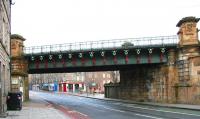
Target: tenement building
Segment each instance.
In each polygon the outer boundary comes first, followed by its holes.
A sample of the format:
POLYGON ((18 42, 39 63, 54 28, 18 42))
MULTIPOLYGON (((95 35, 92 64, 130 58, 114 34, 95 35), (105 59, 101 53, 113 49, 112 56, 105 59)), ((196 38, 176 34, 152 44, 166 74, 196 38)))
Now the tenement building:
POLYGON ((8 93, 9 90, 10 92, 10 35, 11 29, 10 23, 11 19, 10 15, 11 5, 11 0, 0 0, 0 116, 6 116, 6 112, 7 108, 6 103, 6 97, 8 93))

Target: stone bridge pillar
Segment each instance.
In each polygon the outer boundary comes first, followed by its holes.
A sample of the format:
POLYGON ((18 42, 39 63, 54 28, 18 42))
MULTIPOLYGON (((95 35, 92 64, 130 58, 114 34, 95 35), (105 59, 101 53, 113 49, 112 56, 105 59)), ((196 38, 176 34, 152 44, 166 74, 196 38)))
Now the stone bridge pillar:
POLYGON ((179 80, 177 84, 176 85, 177 95, 176 93, 177 99, 177 101, 180 103, 200 103, 200 45, 198 37, 198 31, 197 24, 200 19, 199 18, 191 17, 185 17, 178 22, 177 27, 179 27, 180 28, 178 33, 179 37, 178 50, 177 64, 179 80))
POLYGON ((132 67, 128 70, 120 70, 120 77, 119 94, 119 98, 124 99, 126 99, 138 101, 149 101, 150 97, 149 91, 151 90, 151 83, 152 79, 151 68, 153 67, 149 66, 145 66, 141 65, 139 66, 140 65, 132 67))
POLYGON ((164 94, 166 98, 165 98, 164 102, 162 99, 162 103, 163 102, 173 103, 176 102, 177 96, 176 97, 177 93, 176 90, 175 85, 178 81, 178 72, 176 64, 177 53, 176 49, 170 49, 168 52, 168 61, 166 66, 161 66, 166 69, 165 70, 164 74, 166 74, 165 85, 164 87, 166 91, 166 93, 164 94))
POLYGON ((27 68, 28 64, 23 55, 23 41, 25 41, 25 40, 22 36, 14 34, 15 35, 11 35, 11 91, 19 91, 23 92, 23 100, 28 100, 29 98, 29 88, 28 77, 27 68))

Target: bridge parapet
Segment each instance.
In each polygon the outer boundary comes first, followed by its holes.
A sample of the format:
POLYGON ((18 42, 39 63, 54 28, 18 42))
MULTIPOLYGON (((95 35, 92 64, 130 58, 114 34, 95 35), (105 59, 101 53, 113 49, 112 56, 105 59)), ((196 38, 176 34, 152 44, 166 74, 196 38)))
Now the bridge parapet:
POLYGON ((127 49, 128 48, 138 48, 145 47, 168 46, 173 46, 178 44, 178 36, 176 35, 170 35, 172 36, 167 36, 149 37, 133 38, 121 39, 109 40, 93 41, 83 42, 71 43, 63 44, 49 45, 39 46, 25 47, 23 50, 23 51, 25 55, 36 54, 50 53, 57 52, 71 52, 88 50, 103 49, 108 49, 110 48, 115 49, 119 49, 123 48, 127 49))

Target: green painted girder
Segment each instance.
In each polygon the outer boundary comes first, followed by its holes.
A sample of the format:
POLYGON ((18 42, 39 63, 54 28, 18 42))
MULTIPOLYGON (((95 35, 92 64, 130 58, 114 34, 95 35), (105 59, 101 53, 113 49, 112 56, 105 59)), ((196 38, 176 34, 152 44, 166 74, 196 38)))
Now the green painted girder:
POLYGON ((152 64, 165 63, 167 62, 168 50, 177 48, 176 47, 176 45, 169 45, 164 47, 160 46, 148 47, 137 47, 124 48, 94 49, 95 50, 74 51, 68 52, 70 51, 62 52, 43 53, 33 54, 26 54, 25 57, 28 61, 29 66, 29 70, 46 69, 55 69, 70 68, 93 67, 118 66, 126 65, 143 64, 152 64))

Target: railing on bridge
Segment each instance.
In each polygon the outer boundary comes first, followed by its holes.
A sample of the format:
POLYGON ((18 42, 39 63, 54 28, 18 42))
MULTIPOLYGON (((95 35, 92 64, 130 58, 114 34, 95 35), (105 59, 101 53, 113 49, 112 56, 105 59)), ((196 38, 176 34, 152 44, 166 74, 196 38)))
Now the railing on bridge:
POLYGON ((148 47, 159 45, 165 46, 168 45, 176 45, 178 42, 178 36, 176 35, 171 35, 173 36, 168 36, 150 37, 133 38, 121 39, 107 40, 95 41, 91 41, 72 43, 61 44, 51 45, 38 46, 26 47, 24 49, 24 54, 28 54, 45 53, 57 52, 74 51, 80 51, 87 50, 102 49, 115 48, 119 48, 124 46, 137 47, 150 46, 148 47))

